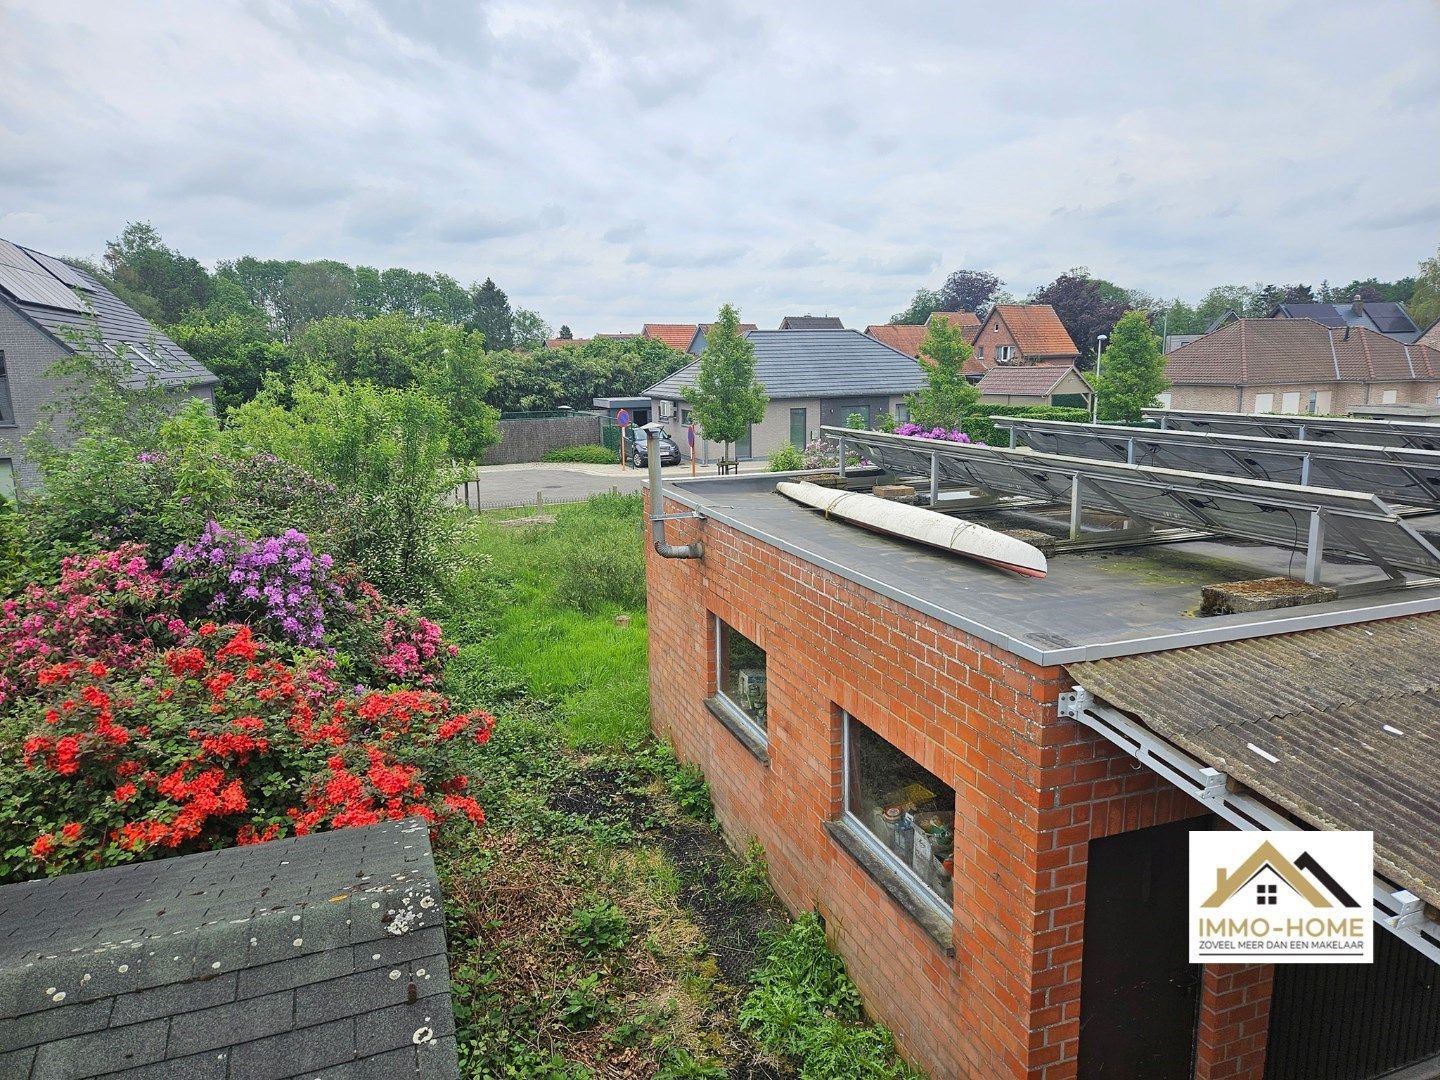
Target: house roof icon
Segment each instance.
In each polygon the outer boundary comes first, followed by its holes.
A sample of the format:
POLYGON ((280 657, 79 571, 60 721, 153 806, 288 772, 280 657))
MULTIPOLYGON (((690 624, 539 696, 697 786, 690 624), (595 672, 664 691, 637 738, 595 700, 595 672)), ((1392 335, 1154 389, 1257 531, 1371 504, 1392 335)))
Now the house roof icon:
POLYGON ((1268 869, 1277 876, 1315 908, 1333 908, 1333 902, 1311 882, 1293 862, 1283 855, 1268 840, 1261 843, 1253 853, 1233 872, 1221 867, 1217 868, 1217 888, 1201 905, 1202 908, 1217 908, 1227 902, 1258 874, 1268 869))

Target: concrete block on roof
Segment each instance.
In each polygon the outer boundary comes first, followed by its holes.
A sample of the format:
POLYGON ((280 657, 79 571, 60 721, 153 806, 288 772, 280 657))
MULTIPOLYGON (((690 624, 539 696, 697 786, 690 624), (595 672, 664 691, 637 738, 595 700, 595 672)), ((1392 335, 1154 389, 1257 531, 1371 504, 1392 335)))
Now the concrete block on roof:
POLYGON ((1200 611, 1201 616, 1223 615, 1271 610, 1335 601, 1339 595, 1336 589, 1284 577, 1269 577, 1257 579, 1203 586, 1201 590, 1202 601, 1200 611))

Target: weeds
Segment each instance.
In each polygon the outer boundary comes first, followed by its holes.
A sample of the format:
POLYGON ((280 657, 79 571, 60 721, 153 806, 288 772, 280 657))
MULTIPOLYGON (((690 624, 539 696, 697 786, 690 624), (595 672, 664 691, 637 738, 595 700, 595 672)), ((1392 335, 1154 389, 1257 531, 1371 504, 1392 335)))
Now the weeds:
POLYGON ((622 948, 630 941, 631 933, 624 915, 614 903, 608 900, 602 900, 594 904, 576 908, 572 913, 569 931, 571 939, 585 955, 594 958, 610 951, 622 948))

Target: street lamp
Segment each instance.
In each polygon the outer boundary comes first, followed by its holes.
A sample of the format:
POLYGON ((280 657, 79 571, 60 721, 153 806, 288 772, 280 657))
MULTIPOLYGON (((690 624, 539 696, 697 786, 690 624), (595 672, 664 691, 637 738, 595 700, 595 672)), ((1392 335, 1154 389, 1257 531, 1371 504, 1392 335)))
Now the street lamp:
POLYGON ((1108 337, 1106 334, 1099 334, 1098 338, 1095 374, 1096 385, 1092 392, 1092 424, 1098 423, 1098 388, 1101 372, 1101 359, 1103 355, 1103 350, 1108 337))

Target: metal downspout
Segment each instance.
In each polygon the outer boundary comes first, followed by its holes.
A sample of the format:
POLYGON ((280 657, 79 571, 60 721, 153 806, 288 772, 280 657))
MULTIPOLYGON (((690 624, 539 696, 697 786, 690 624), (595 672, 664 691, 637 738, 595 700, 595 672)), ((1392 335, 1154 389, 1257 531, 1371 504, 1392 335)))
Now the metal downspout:
MULTIPOLYGON (((661 454, 657 443, 660 424, 645 425, 649 480, 652 504, 650 517, 652 538, 655 551, 664 558, 698 559, 703 557, 703 543, 698 541, 688 545, 674 545, 667 542, 665 531, 664 492, 661 454)), ((695 513, 685 517, 699 517, 695 513)))

